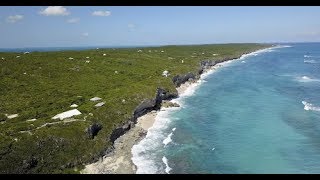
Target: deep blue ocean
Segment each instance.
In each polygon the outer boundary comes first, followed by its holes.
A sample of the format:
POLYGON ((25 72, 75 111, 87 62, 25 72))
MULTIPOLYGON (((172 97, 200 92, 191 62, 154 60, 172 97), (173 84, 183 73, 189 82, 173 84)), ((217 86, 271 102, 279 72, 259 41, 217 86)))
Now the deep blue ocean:
POLYGON ((180 108, 163 109, 157 116, 154 126, 150 128, 146 138, 132 148, 133 161, 138 167, 137 173, 227 173, 254 173, 320 173, 320 43, 288 44, 284 47, 267 50, 244 57, 238 60, 230 61, 210 74, 205 76, 178 99, 172 100, 181 104, 180 108))

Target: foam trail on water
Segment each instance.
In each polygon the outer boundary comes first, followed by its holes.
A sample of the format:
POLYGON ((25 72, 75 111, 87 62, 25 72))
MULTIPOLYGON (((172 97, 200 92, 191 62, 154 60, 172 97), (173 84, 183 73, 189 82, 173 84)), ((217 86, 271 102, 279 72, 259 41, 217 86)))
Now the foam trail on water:
POLYGON ((296 80, 300 82, 320 82, 320 80, 318 79, 311 78, 307 76, 303 76, 301 77, 297 77, 296 80))
POLYGON ((313 63, 311 64, 315 63, 319 63, 317 61, 313 60, 304 60, 304 63, 313 63))
POLYGON ((168 159, 164 156, 163 156, 162 160, 165 165, 166 165, 165 171, 167 174, 171 174, 169 172, 173 169, 169 167, 168 163, 168 159))
POLYGON ((167 138, 163 140, 163 142, 164 146, 165 146, 171 142, 172 142, 172 138, 171 137, 173 136, 173 132, 177 129, 175 128, 173 128, 171 133, 167 136, 167 138))
POLYGON ((166 139, 163 140, 163 142, 164 146, 165 146, 171 142, 172 142, 171 136, 172 138, 173 133, 171 132, 166 139))
POLYGON ((311 110, 316 111, 320 111, 320 107, 317 107, 312 104, 305 101, 302 101, 303 106, 304 104, 304 109, 307 111, 311 110))

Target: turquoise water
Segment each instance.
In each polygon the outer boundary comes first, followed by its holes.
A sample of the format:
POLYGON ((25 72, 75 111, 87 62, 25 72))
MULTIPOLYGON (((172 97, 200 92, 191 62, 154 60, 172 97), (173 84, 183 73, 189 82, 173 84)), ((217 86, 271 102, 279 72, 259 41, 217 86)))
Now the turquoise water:
POLYGON ((133 161, 138 167, 137 173, 272 173, 320 173, 320 44, 311 43, 309 44, 290 44, 291 47, 277 48, 252 55, 242 59, 233 61, 225 65, 206 77, 196 87, 189 89, 187 95, 175 100, 181 104, 181 108, 172 109, 160 112, 153 127, 149 131, 147 137, 132 149, 133 161))

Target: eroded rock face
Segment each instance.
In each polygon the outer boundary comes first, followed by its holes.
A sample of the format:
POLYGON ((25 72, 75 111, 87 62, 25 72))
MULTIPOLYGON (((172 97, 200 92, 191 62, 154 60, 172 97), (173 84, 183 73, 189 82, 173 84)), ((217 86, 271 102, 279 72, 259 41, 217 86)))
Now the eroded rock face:
POLYGON ((178 94, 176 93, 171 93, 161 88, 157 88, 155 102, 155 110, 159 109, 163 100, 170 100, 178 97, 178 94))
POLYGON ((214 60, 205 60, 200 62, 200 67, 198 71, 198 73, 199 75, 203 73, 204 69, 206 69, 217 64, 218 62, 214 60))
POLYGON ((139 117, 143 115, 152 110, 154 109, 152 108, 154 108, 156 104, 156 100, 152 99, 153 100, 145 100, 139 105, 138 106, 135 110, 134 113, 134 117, 139 117))
POLYGON ((98 133, 102 128, 102 125, 98 123, 93 123, 95 124, 90 125, 87 129, 86 131, 90 139, 93 139, 98 133))
POLYGON ((192 80, 196 79, 196 77, 193 73, 189 72, 189 73, 182 75, 177 75, 172 78, 173 83, 177 86, 175 87, 178 87, 182 84, 186 82, 190 79, 194 79, 192 80))
POLYGON ((169 107, 179 107, 181 106, 177 103, 168 101, 163 101, 162 103, 162 107, 168 108, 169 107))
POLYGON ((157 88, 154 99, 151 99, 145 100, 137 106, 133 113, 132 117, 124 124, 114 130, 113 131, 110 137, 110 141, 113 143, 118 138, 124 134, 134 126, 136 122, 138 117, 142 116, 147 113, 152 111, 153 110, 158 110, 161 106, 162 101, 165 100, 169 100, 178 97, 178 93, 171 93, 161 88, 157 88))
POLYGON ((131 120, 129 121, 122 126, 117 128, 114 130, 113 131, 110 137, 110 140, 113 144, 115 140, 124 134, 128 131, 133 127, 134 127, 134 124, 131 120))

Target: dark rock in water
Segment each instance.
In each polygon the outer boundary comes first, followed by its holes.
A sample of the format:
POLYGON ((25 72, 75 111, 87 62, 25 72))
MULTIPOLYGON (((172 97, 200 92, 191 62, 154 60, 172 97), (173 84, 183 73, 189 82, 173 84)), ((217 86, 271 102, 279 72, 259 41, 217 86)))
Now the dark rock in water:
POLYGON ((23 168, 27 170, 28 170, 37 166, 38 162, 38 160, 36 158, 32 156, 32 157, 26 160, 23 160, 23 168))
POLYGON ((90 139, 93 139, 98 133, 102 128, 102 125, 98 123, 95 123, 93 124, 88 127, 86 132, 88 133, 90 139))
POLYGON ((191 79, 192 80, 196 79, 195 75, 193 73, 189 72, 189 73, 182 75, 177 75, 172 78, 173 83, 177 86, 175 87, 178 87, 182 84, 186 82, 191 79))

